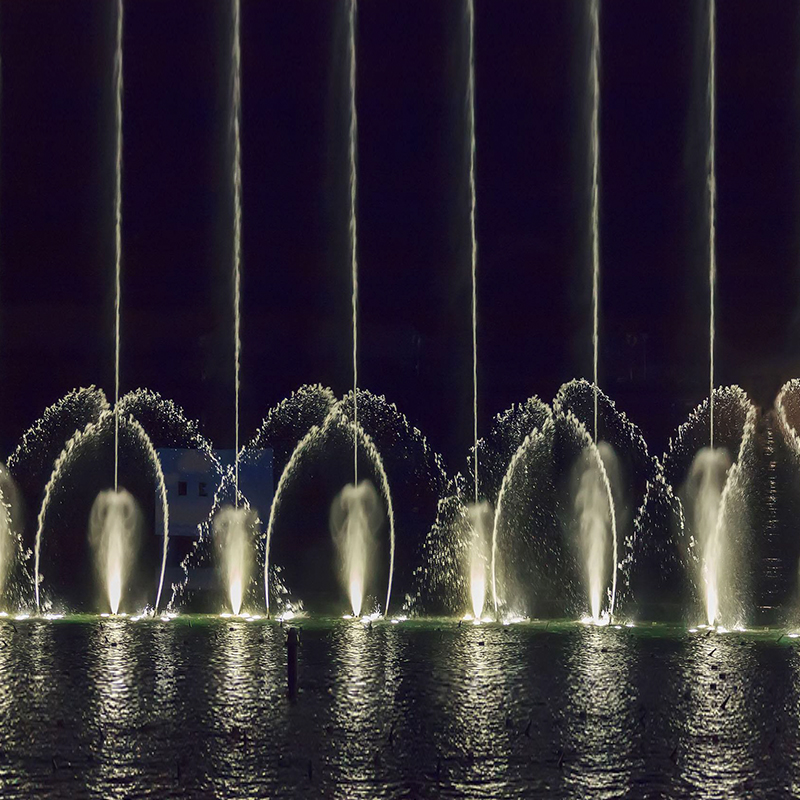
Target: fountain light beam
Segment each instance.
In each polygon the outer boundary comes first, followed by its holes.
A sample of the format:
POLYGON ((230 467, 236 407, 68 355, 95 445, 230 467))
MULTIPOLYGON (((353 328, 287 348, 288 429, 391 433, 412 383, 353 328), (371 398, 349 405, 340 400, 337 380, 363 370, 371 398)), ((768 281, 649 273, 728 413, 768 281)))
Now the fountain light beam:
POLYGON ((715 306, 716 284, 716 165, 715 161, 716 141, 716 0, 708 0, 708 74, 707 95, 708 117, 707 188, 709 239, 708 243, 709 277, 709 405, 710 448, 714 448, 714 394, 715 372, 715 306))

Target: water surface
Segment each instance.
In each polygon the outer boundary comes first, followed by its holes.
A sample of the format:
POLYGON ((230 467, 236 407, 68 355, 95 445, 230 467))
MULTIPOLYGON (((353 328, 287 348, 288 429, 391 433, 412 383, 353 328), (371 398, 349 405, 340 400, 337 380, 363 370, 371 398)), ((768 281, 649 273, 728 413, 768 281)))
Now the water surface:
POLYGON ((574 625, 475 626, 444 621, 363 624, 350 621, 301 621, 300 692, 295 703, 287 699, 285 632, 274 622, 181 617, 170 622, 99 619, 0 621, 0 797, 52 798, 453 797, 583 798, 588 797, 782 797, 800 793, 800 743, 798 732, 800 665, 796 642, 776 632, 708 634, 665 628, 600 629, 574 625))

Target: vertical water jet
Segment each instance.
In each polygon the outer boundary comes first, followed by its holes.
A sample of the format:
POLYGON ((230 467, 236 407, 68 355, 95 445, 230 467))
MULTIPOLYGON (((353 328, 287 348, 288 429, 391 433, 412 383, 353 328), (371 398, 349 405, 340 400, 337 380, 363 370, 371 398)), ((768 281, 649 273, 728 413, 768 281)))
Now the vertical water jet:
POLYGON ((476 146, 475 123, 475 64, 474 41, 474 0, 467 0, 468 54, 468 73, 466 106, 467 116, 467 129, 469 152, 470 247, 472 300, 471 306, 472 318, 472 367, 473 389, 473 450, 474 504, 479 502, 478 451, 478 379, 477 356, 477 249, 476 226, 476 146))
POLYGON ((251 545, 252 536, 257 526, 256 514, 249 508, 234 508, 229 506, 222 509, 216 516, 213 523, 214 537, 216 542, 218 563, 232 613, 239 616, 251 580, 253 568, 253 549, 251 545))
MULTIPOLYGON (((351 280, 352 284, 351 304, 352 314, 352 356, 353 378, 353 428, 358 429, 358 270, 357 247, 357 119, 356 96, 356 0, 350 0, 348 12, 348 52, 349 90, 349 136, 348 140, 349 172, 349 225, 351 280)), ((354 486, 358 486, 358 437, 354 435, 353 454, 354 486)))
POLYGON ((613 464, 616 457, 611 446, 603 442, 596 446, 589 444, 584 450, 573 474, 573 490, 577 527, 577 546, 583 568, 583 577, 589 602, 590 618, 596 624, 605 621, 613 615, 616 590, 617 557, 615 512, 606 463, 613 464), (608 610, 603 610, 603 597, 608 594, 608 610))
POLYGON ((241 116, 241 58, 240 35, 240 0, 233 0, 232 7, 231 95, 230 115, 233 151, 231 167, 231 181, 233 196, 233 251, 232 255, 233 275, 234 335, 234 387, 235 391, 234 408, 235 423, 234 428, 234 489, 235 505, 238 509, 239 495, 239 422, 241 342, 241 232, 242 224, 241 191, 241 142, 240 138, 241 116))
POLYGON ((482 617, 485 605, 488 581, 487 576, 489 564, 489 540, 493 527, 493 515, 491 507, 487 500, 480 503, 470 504, 467 509, 470 539, 469 548, 469 562, 470 596, 473 618, 477 620, 482 617))
POLYGON ((341 581, 349 599, 353 616, 360 616, 368 585, 369 569, 373 560, 375 548, 375 538, 381 523, 381 505, 377 492, 370 481, 365 480, 356 486, 348 485, 344 487, 332 504, 330 518, 331 533, 339 555, 341 581))
POLYGON ((121 307, 121 240, 122 210, 122 113, 123 67, 122 41, 123 37, 123 0, 117 0, 116 41, 114 64, 115 118, 115 181, 114 204, 115 230, 115 392, 114 415, 115 433, 114 490, 118 491, 119 453, 119 412, 118 408, 120 393, 120 329, 121 307))
POLYGON ((723 593, 723 582, 731 577, 728 565, 731 545, 725 523, 723 502, 731 461, 725 449, 702 448, 696 455, 689 474, 687 490, 687 505, 691 514, 691 520, 699 548, 699 575, 707 624, 714 627, 720 620, 721 597, 723 593))
POLYGON ((95 568, 101 583, 105 590, 108 606, 112 614, 118 614, 127 581, 139 542, 141 522, 138 507, 132 495, 124 490, 107 490, 99 494, 95 500, 90 514, 89 537, 95 559, 95 568))
POLYGON ((599 293, 600 271, 599 226, 599 113, 600 91, 600 41, 599 16, 600 0, 591 0, 589 8, 590 22, 590 62, 589 73, 591 108, 590 120, 591 216, 592 304, 593 381, 594 385, 594 442, 598 441, 599 348, 599 293))
POLYGON ((708 253, 709 275, 709 430, 710 448, 714 448, 714 432, 715 332, 716 259, 716 167, 715 162, 716 140, 716 0, 708 0, 708 72, 707 95, 708 121, 708 146, 706 162, 707 175, 708 253))

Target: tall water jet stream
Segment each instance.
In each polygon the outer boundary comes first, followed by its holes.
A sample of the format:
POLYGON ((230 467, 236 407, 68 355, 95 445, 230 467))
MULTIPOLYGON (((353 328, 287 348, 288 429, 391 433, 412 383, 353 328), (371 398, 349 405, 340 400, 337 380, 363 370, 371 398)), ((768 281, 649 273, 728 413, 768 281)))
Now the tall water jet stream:
POLYGON ((237 509, 239 501, 239 414, 240 390, 241 334, 240 330, 241 320, 240 308, 241 302, 241 232, 242 224, 241 191, 241 142, 240 138, 241 116, 241 58, 240 35, 240 0, 233 0, 232 9, 232 75, 231 98, 231 130, 233 142, 232 172, 231 176, 234 208, 233 223, 233 292, 234 314, 234 345, 235 349, 234 368, 235 399, 234 404, 235 425, 234 438, 234 502, 237 509))
POLYGON ((589 11, 591 27, 590 66, 589 74, 591 103, 590 134, 591 193, 591 247, 592 269, 592 324, 594 403, 594 442, 598 441, 599 345, 599 286, 600 264, 599 235, 599 115, 600 85, 599 81, 600 63, 599 0, 591 0, 589 11))
POLYGON ((118 491, 119 455, 119 410, 120 384, 120 317, 121 295, 121 275, 122 175, 122 107, 123 73, 122 43, 123 37, 123 0, 117 0, 116 46, 114 63, 116 151, 115 160, 116 167, 115 176, 114 212, 115 216, 115 392, 114 415, 115 428, 114 471, 114 490, 118 491))
POLYGON ((478 504, 479 498, 478 463, 478 383, 477 360, 477 249, 476 226, 476 178, 475 174, 476 150, 475 119, 475 64, 474 41, 474 0, 467 0, 468 48, 468 75, 466 108, 467 112, 467 130, 469 138, 469 159, 470 225, 472 305, 473 406, 473 443, 474 503, 478 504))
POLYGON ((714 448, 714 398, 715 310, 716 276, 716 171, 715 163, 716 131, 716 0, 708 0, 708 75, 707 96, 708 116, 707 187, 709 242, 708 240, 709 284, 709 402, 710 448, 714 448))
MULTIPOLYGON (((350 0, 348 19, 349 31, 348 35, 349 71, 349 146, 348 150, 349 160, 349 226, 352 287, 352 326, 353 402, 353 423, 356 431, 358 427, 358 273, 357 246, 357 113, 356 104, 356 0, 350 0)), ((354 474, 353 486, 358 486, 358 437, 354 436, 353 452, 354 474)))

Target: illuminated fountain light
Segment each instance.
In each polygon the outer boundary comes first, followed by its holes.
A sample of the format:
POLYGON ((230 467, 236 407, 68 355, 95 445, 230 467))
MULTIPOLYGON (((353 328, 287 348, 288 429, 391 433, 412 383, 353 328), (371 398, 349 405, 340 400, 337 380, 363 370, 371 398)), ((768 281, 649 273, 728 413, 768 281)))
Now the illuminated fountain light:
POLYGON ((100 615, 101 618, 106 618, 111 616, 111 614, 107 612, 102 612, 100 615))
POLYGON ((0 611, 0 618, 4 618, 8 616, 8 613, 4 611, 0 611))
POLYGON ((30 618, 30 614, 23 613, 15 616, 14 619, 17 621, 21 621, 26 620, 30 618))
POLYGON ((609 625, 611 620, 610 615, 605 612, 598 617, 586 615, 580 619, 581 624, 598 627, 605 627, 609 625))
POLYGON ((94 552, 95 566, 102 583, 105 587, 109 606, 112 614, 118 613, 124 587, 133 564, 138 547, 140 530, 140 515, 136 501, 131 494, 124 489, 102 491, 95 500, 91 511, 89 540, 94 552))
POLYGON ((229 612, 224 612, 219 615, 220 617, 225 619, 230 618, 234 615, 229 612))
POLYGON ((252 545, 258 522, 255 512, 248 507, 238 507, 226 506, 219 511, 213 521, 214 540, 216 545, 218 563, 227 592, 232 613, 238 616, 241 612, 245 593, 250 583, 254 565, 254 549, 252 545))
POLYGON ((787 638, 795 639, 799 637, 800 637, 800 634, 796 633, 792 632, 794 633, 789 633, 787 634, 787 638))
POLYGON ((360 618, 364 599, 369 571, 372 564, 375 547, 375 537, 382 521, 382 510, 378 494, 370 481, 364 480, 357 485, 347 484, 333 501, 330 514, 330 530, 339 556, 341 581, 348 595, 353 617, 360 618))
POLYGON ((493 528, 493 512, 489 502, 472 503, 467 506, 469 545, 469 576, 470 594, 473 618, 478 621, 482 618, 486 600, 487 586, 487 574, 489 563, 489 537, 493 528))
POLYGON ((391 619, 391 623, 394 624, 398 624, 402 622, 407 621, 408 617, 406 616, 400 616, 391 619))

